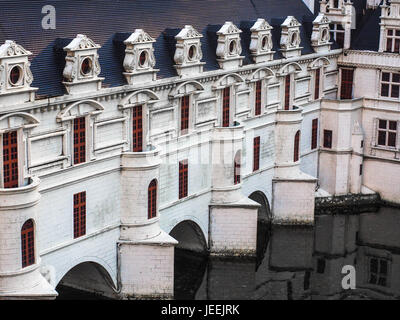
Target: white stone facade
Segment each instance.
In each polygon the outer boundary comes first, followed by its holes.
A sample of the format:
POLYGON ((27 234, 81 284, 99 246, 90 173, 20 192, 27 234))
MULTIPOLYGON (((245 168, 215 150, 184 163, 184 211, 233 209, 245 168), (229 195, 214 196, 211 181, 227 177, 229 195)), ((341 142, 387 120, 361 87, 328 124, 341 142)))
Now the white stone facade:
MULTIPOLYGON (((364 186, 378 193, 386 200, 399 202, 400 145, 399 141, 400 113, 397 100, 379 97, 381 67, 390 70, 400 63, 398 54, 359 51, 332 49, 324 31, 329 22, 322 13, 314 22, 313 37, 314 53, 301 54, 300 23, 292 15, 283 22, 280 42, 283 59, 275 59, 269 43, 270 27, 260 18, 252 28, 253 63, 242 65, 241 29, 227 21, 216 34, 218 45, 215 51, 220 70, 203 71, 200 34, 188 24, 176 37, 175 67, 178 76, 157 80, 153 51, 154 38, 139 28, 125 41, 124 75, 128 85, 110 88, 102 87, 98 60, 99 46, 84 35, 79 35, 64 49, 67 54, 64 75, 67 94, 54 98, 35 100, 27 58, 29 52, 21 49, 10 55, 8 49, 18 45, 7 41, 0 49, 0 65, 11 63, 23 66, 23 86, 0 89, 0 137, 11 131, 17 131, 19 187, 0 190, 0 297, 55 297, 54 288, 71 269, 84 262, 95 262, 108 273, 115 291, 120 297, 170 297, 173 292, 173 263, 175 240, 169 234, 179 223, 189 220, 199 227, 210 252, 214 254, 255 254, 258 204, 248 198, 254 191, 262 192, 269 201, 275 223, 313 223, 315 191, 333 195, 362 192, 364 186), (27 219, 34 219, 36 260, 32 267, 21 268, 20 229, 27 219), (377 118, 397 120, 396 147, 382 148, 376 144, 377 118), (74 194, 86 191, 86 234, 74 239, 74 194), (74 119, 85 118, 85 162, 74 165, 74 119), (353 100, 340 100, 341 70, 344 66, 355 67, 353 100), (142 152, 133 152, 133 114, 139 105, 142 111, 142 152), (180 161, 188 161, 187 196, 179 197, 179 165, 180 161), (156 217, 148 218, 149 183, 157 180, 156 217), (188 128, 182 130, 181 100, 189 96, 188 128), (240 154, 240 183, 234 184, 234 158, 240 154), (261 112, 255 112, 256 90, 261 82, 261 112), (332 130, 332 146, 324 147, 324 130, 332 130), (259 136, 259 164, 255 170, 254 141, 259 136), (285 111, 285 79, 290 79, 288 109, 285 111), (223 109, 225 87, 229 89, 229 110, 223 109), (316 137, 313 136, 313 119, 317 122, 316 137), (263 36, 267 36, 265 46, 258 46, 263 36), (321 80, 316 88, 317 69, 321 80), (310 147, 315 137, 317 146, 310 147)), ((346 20, 347 0, 340 12, 333 10, 326 16, 346 20)), ((346 29, 345 46, 349 45, 350 24, 346 29)), ((7 78, 6 68, 0 68, 0 78, 7 78)))

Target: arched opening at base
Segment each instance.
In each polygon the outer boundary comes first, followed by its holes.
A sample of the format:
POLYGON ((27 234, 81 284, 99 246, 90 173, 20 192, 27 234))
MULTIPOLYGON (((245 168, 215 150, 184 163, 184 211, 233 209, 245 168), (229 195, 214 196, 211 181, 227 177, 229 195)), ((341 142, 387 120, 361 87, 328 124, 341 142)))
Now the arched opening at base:
POLYGON ((261 205, 258 210, 257 229, 257 238, 256 253, 257 257, 256 262, 256 271, 264 259, 264 258, 268 245, 271 232, 271 226, 272 216, 268 200, 264 193, 260 191, 256 191, 251 194, 249 198, 254 201, 261 205))
POLYGON ((207 244, 202 231, 197 224, 189 220, 185 220, 174 227, 170 233, 171 236, 176 239, 179 243, 176 247, 174 259, 174 299, 180 300, 195 299, 196 294, 198 291, 205 274, 207 266, 207 244))
POLYGON ((185 220, 176 225, 171 231, 170 235, 180 243, 175 247, 179 249, 187 250, 199 253, 207 253, 207 244, 205 238, 201 229, 194 221, 185 220))
POLYGON ((61 279, 56 288, 59 295, 56 299, 65 300, 71 300, 75 299, 84 300, 115 299, 118 297, 113 289, 114 285, 108 272, 100 265, 94 262, 85 262, 80 264, 79 264, 73 268, 61 279))

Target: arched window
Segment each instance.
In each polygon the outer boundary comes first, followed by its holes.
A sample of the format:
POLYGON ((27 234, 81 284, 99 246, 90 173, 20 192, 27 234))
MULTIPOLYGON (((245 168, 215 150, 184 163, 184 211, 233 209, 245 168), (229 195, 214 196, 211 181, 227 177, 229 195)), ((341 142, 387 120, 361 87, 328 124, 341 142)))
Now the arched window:
POLYGON ((153 179, 150 183, 148 189, 148 219, 150 219, 156 217, 157 209, 156 210, 157 206, 157 183, 156 179, 153 179))
POLYGON ((31 265, 35 263, 35 258, 34 235, 34 224, 32 219, 26 221, 22 227, 21 232, 21 244, 22 262, 22 266, 23 268, 31 265))
POLYGON ((294 162, 297 162, 299 159, 299 151, 300 135, 300 131, 301 130, 297 131, 295 136, 294 143, 294 162))
POLYGON ((238 151, 234 159, 234 183, 235 185, 240 183, 241 181, 240 169, 241 167, 241 158, 240 151, 238 151))

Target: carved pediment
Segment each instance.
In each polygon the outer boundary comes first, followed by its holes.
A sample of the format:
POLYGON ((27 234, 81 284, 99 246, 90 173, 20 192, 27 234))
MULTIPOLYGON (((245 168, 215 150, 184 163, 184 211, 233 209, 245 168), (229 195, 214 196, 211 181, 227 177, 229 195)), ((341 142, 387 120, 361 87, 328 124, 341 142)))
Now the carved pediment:
POLYGON ((257 31, 266 31, 271 30, 273 29, 271 25, 264 19, 260 18, 258 18, 256 22, 254 24, 250 29, 250 31, 254 32, 257 31))
POLYGON ((281 26, 283 27, 292 28, 300 27, 301 25, 298 21, 294 16, 288 16, 285 20, 281 26))
POLYGON ((104 107, 98 102, 94 100, 89 99, 72 103, 64 108, 60 111, 56 118, 57 122, 69 121, 77 117, 88 115, 95 115, 100 113, 104 111, 104 107))
POLYGON ((243 32, 232 23, 233 22, 228 21, 219 29, 221 30, 217 31, 217 35, 222 35, 235 34, 239 34, 243 32))
POLYGON ((331 22, 325 14, 321 13, 319 13, 319 14, 313 22, 313 24, 321 25, 326 24, 330 24, 331 22))
POLYGON ((0 58, 8 57, 21 56, 31 55, 32 53, 29 51, 23 48, 22 46, 11 40, 6 40, 4 44, 0 46, 0 58))
POLYGON ((85 35, 81 34, 78 34, 76 38, 71 41, 64 49, 66 51, 73 51, 84 50, 97 49, 101 47, 98 45, 92 40, 85 35))
POLYGON ((193 26, 189 25, 185 25, 185 27, 174 37, 178 40, 192 39, 201 38, 204 36, 196 30, 193 26))
POLYGON ((126 44, 148 43, 152 43, 156 41, 154 38, 153 38, 147 33, 142 29, 135 29, 134 33, 131 34, 128 39, 127 39, 123 42, 126 44))

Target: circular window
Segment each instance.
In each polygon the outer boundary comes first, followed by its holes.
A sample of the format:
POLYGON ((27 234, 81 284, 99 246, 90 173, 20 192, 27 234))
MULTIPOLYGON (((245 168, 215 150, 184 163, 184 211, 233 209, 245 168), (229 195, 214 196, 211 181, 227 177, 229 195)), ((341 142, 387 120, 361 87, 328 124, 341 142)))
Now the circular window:
POLYGON ((264 50, 268 50, 268 36, 264 36, 262 39, 262 49, 264 50))
POLYGON ((291 46, 295 46, 297 45, 297 41, 298 37, 297 33, 293 33, 291 36, 290 43, 291 46))
POLYGON ((148 58, 148 56, 147 51, 143 51, 140 53, 139 60, 139 64, 142 68, 143 67, 146 65, 148 58))
POLYGON ((229 45, 229 53, 231 54, 235 54, 236 52, 236 46, 237 48, 236 40, 232 40, 229 45))
POLYGON ((328 41, 329 39, 329 33, 328 28, 327 30, 326 28, 322 30, 322 39, 320 40, 324 41, 328 41))
POLYGON ((20 66, 15 66, 11 69, 10 73, 9 78, 11 84, 14 85, 19 85, 22 79, 22 70, 20 66))
POLYGON ((193 60, 195 58, 196 52, 196 47, 195 45, 191 45, 189 48, 188 52, 188 56, 189 60, 193 60))
POLYGON ((88 57, 84 59, 81 64, 81 71, 83 75, 88 75, 92 70, 92 60, 88 57))

